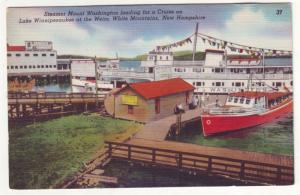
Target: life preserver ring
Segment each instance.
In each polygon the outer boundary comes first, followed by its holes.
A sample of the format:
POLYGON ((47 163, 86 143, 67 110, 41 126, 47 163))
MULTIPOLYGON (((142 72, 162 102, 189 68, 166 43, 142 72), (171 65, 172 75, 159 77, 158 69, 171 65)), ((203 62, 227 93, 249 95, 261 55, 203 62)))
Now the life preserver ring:
POLYGON ((209 125, 211 124, 211 120, 206 120, 206 124, 209 125))

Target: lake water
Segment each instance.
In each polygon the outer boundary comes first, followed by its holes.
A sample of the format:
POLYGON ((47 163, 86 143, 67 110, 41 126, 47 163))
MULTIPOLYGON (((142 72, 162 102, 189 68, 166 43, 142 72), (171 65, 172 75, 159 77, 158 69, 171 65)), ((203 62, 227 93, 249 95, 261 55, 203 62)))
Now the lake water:
POLYGON ((226 133, 218 135, 214 135, 209 137, 204 137, 202 133, 202 129, 200 120, 197 122, 187 125, 182 131, 182 135, 178 137, 167 138, 174 141, 203 145, 228 148, 268 153, 289 155, 293 155, 294 148, 293 129, 293 113, 290 113, 279 118, 271 122, 265 124, 250 128, 233 132, 226 133))
POLYGON ((105 184, 102 184, 98 187, 177 187, 200 186, 234 186, 232 185, 240 186, 253 185, 255 184, 240 182, 240 181, 223 178, 221 177, 211 176, 204 174, 199 174, 197 175, 185 173, 181 173, 176 170, 174 170, 163 168, 137 165, 133 165, 129 163, 125 162, 111 161, 105 168, 105 175, 110 176, 117 177, 119 183, 117 186, 113 186, 105 184))

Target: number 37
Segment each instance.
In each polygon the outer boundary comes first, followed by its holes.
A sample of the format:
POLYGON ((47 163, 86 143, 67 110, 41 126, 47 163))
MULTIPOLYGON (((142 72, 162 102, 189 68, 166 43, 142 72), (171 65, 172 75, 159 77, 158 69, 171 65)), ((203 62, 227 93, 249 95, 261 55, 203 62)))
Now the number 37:
POLYGON ((278 9, 277 11, 276 9, 276 15, 281 15, 283 11, 282 9, 278 9))

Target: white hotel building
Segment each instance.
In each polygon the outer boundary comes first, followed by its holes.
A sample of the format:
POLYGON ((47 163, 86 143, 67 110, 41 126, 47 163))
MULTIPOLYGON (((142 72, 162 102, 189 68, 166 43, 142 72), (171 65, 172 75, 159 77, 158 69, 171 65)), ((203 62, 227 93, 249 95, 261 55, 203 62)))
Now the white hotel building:
POLYGON ((8 76, 13 76, 44 75, 56 75, 60 73, 66 73, 67 70, 61 69, 59 70, 57 66, 57 51, 53 50, 53 46, 52 42, 46 41, 25 41, 25 46, 17 46, 7 45, 7 68, 8 76))

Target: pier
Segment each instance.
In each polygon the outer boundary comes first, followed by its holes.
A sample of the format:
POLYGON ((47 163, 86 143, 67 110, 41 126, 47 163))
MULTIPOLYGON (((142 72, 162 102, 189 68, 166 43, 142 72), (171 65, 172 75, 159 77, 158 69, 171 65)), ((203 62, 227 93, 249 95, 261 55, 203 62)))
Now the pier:
POLYGON ((196 174, 204 174, 221 176, 233 179, 237 179, 242 181, 268 185, 272 184, 281 185, 288 185, 293 184, 294 179, 293 166, 293 161, 292 157, 288 157, 268 154, 261 154, 253 152, 245 152, 237 150, 226 149, 210 147, 199 146, 188 144, 165 141, 161 142, 157 141, 137 140, 133 139, 133 141, 126 143, 110 142, 106 142, 106 146, 108 149, 109 157, 112 159, 121 160, 136 163, 147 164, 155 167, 157 166, 174 169, 182 172, 186 172, 196 174))
MULTIPOLYGON (((125 161, 134 163, 147 164, 154 167, 158 166, 168 168, 175 169, 182 172, 186 172, 196 174, 204 174, 220 176, 233 179, 260 184, 269 185, 289 185, 294 183, 294 160, 292 156, 288 156, 253 152, 231 149, 216 147, 210 147, 171 141, 166 141, 165 139, 172 128, 174 129, 178 125, 177 116, 173 115, 147 124, 137 133, 131 139, 124 143, 106 141, 106 147, 108 154, 108 158, 112 159, 125 161)), ((187 110, 181 117, 181 126, 189 122, 200 120, 201 109, 187 110)))
POLYGON ((75 113, 88 111, 97 110, 103 105, 104 98, 106 94, 104 93, 99 93, 98 95, 91 93, 79 93, 51 92, 39 93, 35 92, 23 93, 15 92, 17 93, 8 93, 8 112, 9 120, 26 119, 30 118, 49 117, 55 115, 62 115, 71 113, 75 113), (98 109, 96 106, 98 103, 98 109))

